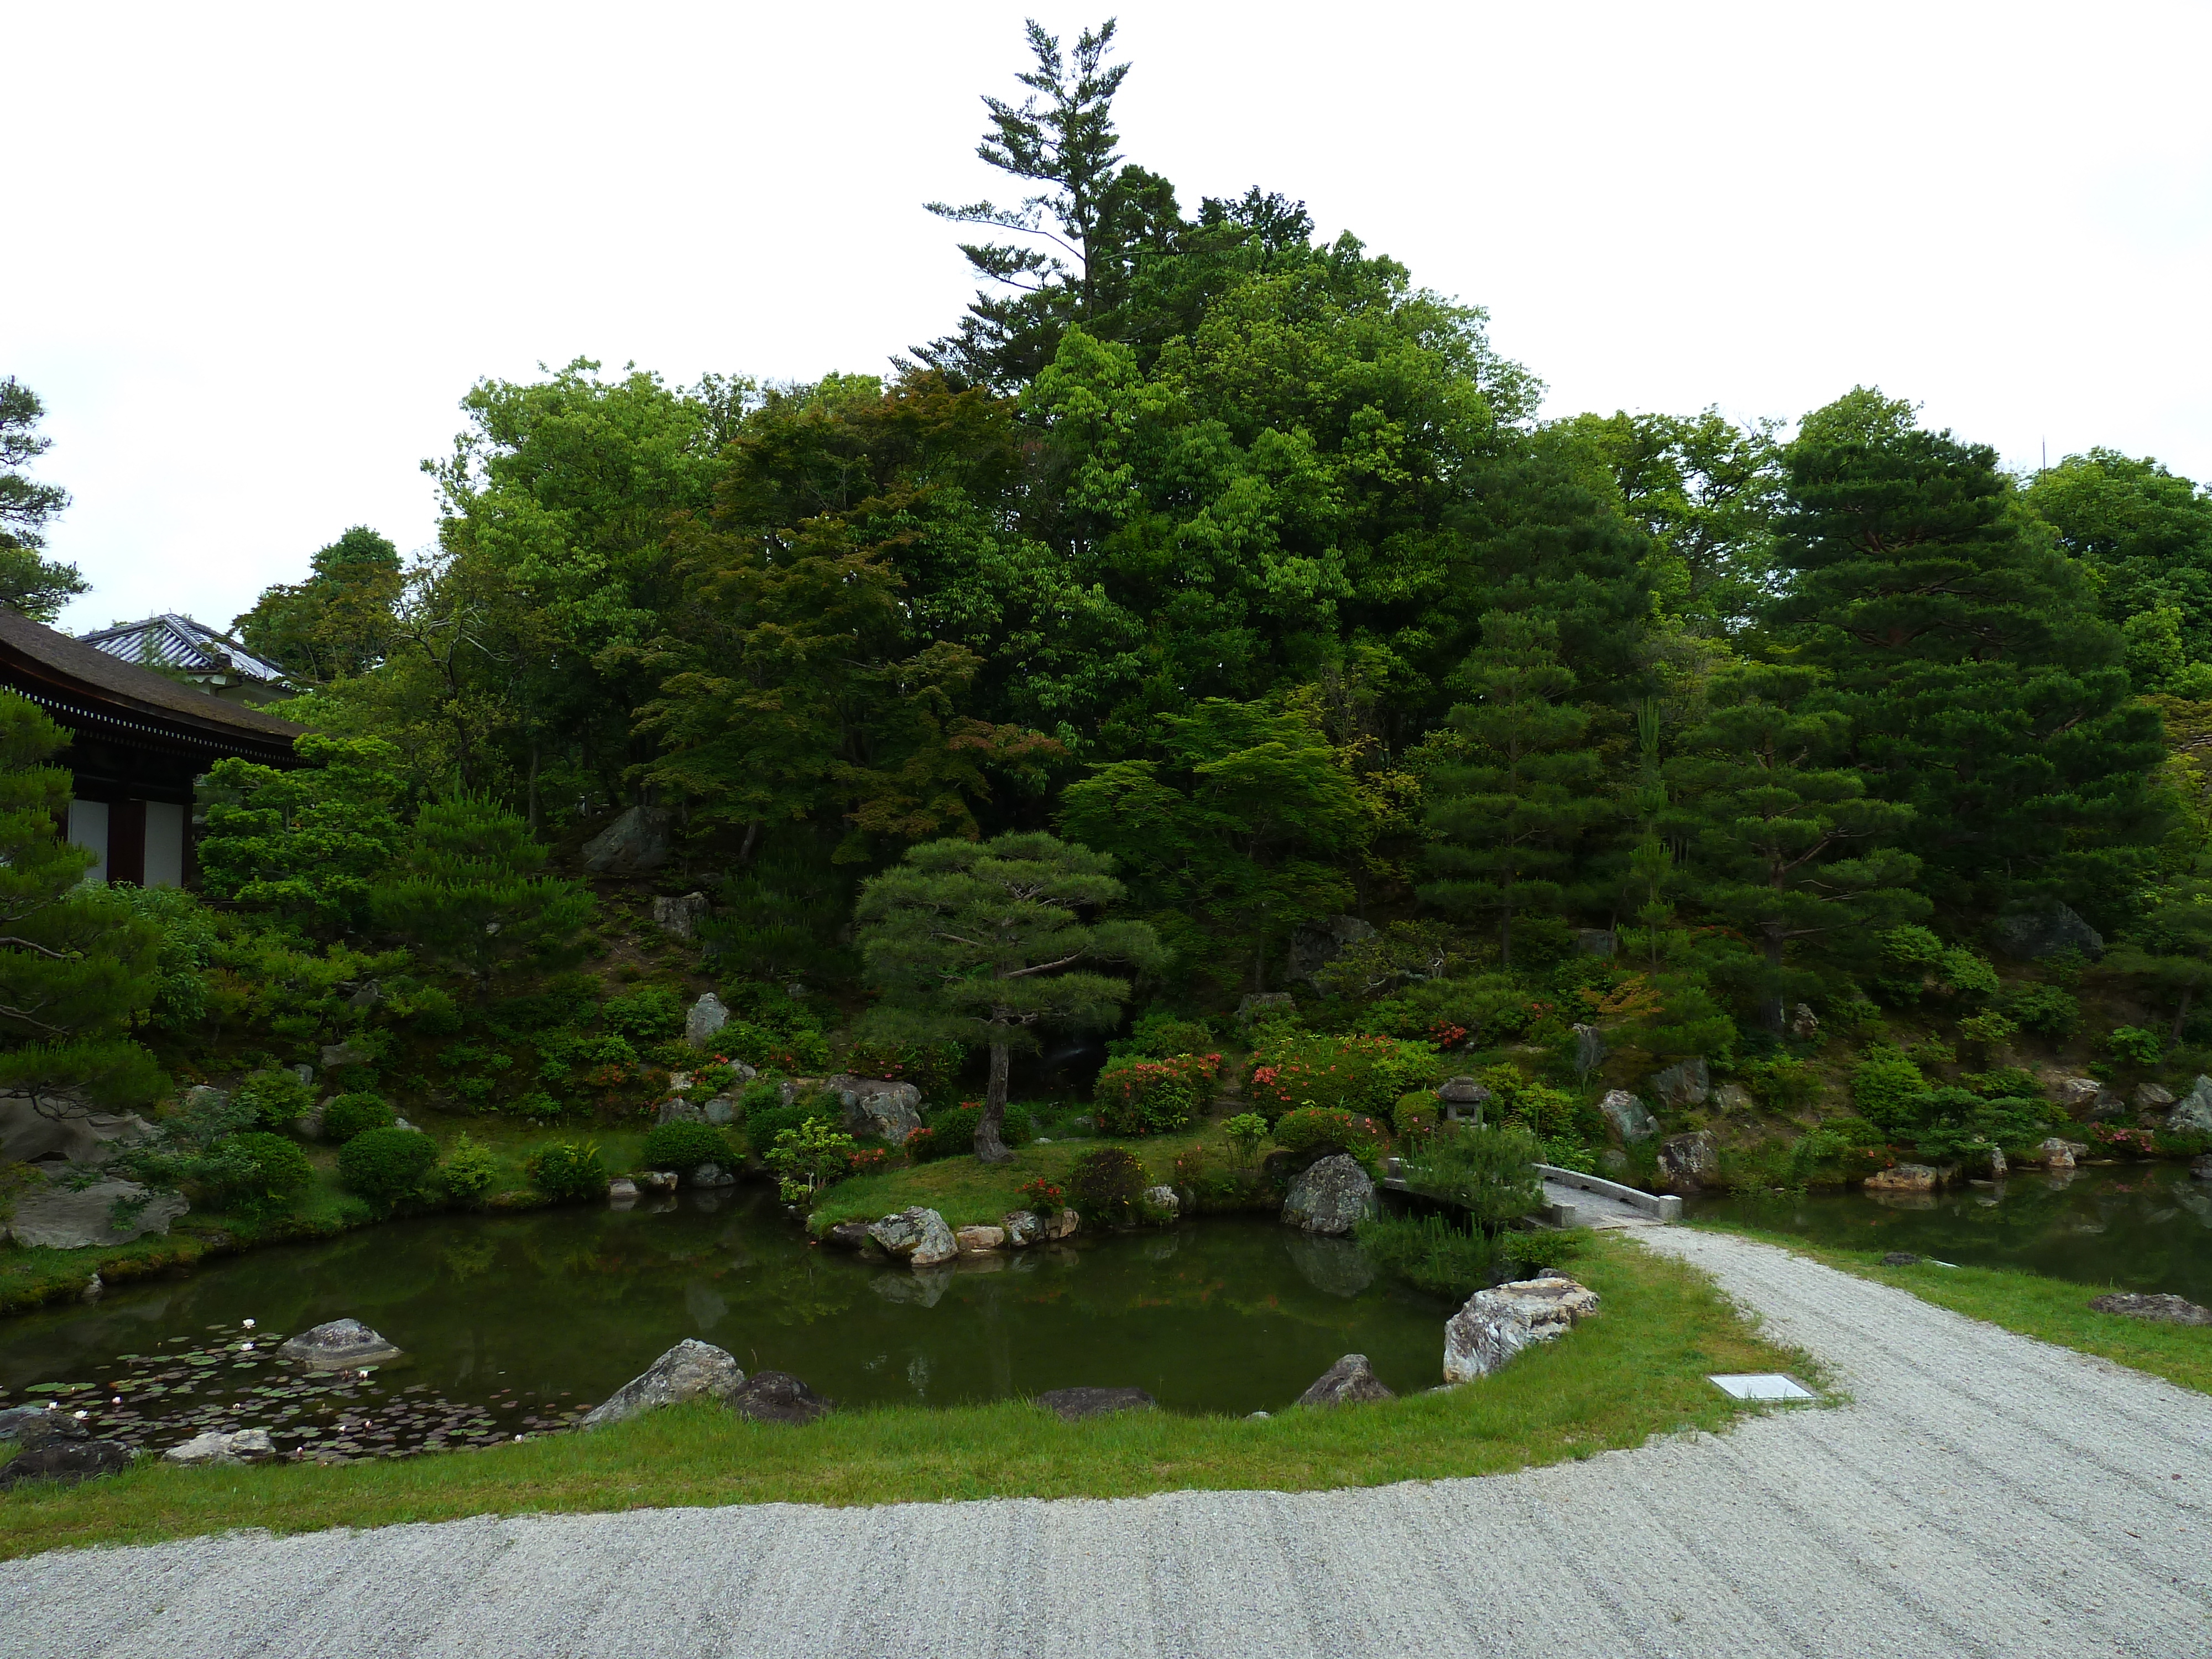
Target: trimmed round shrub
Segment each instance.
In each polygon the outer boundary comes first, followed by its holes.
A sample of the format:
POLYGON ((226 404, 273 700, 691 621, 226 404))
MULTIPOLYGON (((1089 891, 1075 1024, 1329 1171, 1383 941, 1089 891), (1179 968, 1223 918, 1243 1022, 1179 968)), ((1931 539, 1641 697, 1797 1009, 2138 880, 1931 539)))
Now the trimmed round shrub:
POLYGON ((396 1121, 394 1111, 383 1098, 371 1092, 353 1092, 335 1096, 325 1109, 322 1121, 323 1138, 343 1145, 367 1130, 393 1127, 396 1121))
POLYGON ((291 1139, 267 1132, 248 1132, 228 1138, 219 1148, 228 1176, 223 1184, 227 1198, 248 1208, 283 1208, 313 1183, 314 1171, 304 1152, 291 1139))
POLYGON ((609 1180, 596 1143, 556 1143, 540 1148, 526 1161, 526 1172, 532 1186, 546 1196, 557 1201, 577 1201, 603 1195, 609 1180))
POLYGON ((1140 1218, 1142 1194, 1150 1182, 1141 1163, 1124 1148, 1106 1146, 1083 1153, 1073 1164, 1068 1183, 1068 1200, 1085 1221, 1102 1225, 1129 1225, 1140 1218))
POLYGON ((364 1130, 350 1139, 338 1152, 339 1178, 348 1188, 380 1209, 389 1209, 420 1184, 437 1161, 437 1147, 429 1136, 411 1129, 384 1127, 364 1130))
POLYGON ((702 1164, 728 1164, 733 1161, 733 1149, 722 1130, 702 1122, 678 1121, 657 1126, 646 1137, 640 1167, 658 1170, 673 1170, 686 1176, 702 1164))
POLYGON ((1392 1122, 1399 1135, 1412 1139, 1425 1139, 1436 1132, 1441 1119, 1442 1103, 1433 1091, 1419 1091, 1402 1095, 1393 1109, 1392 1122))
POLYGON ((437 1179, 450 1196, 466 1200, 478 1199, 497 1177, 497 1160, 490 1150, 476 1143, 464 1132, 437 1165, 437 1179))
POLYGON ((240 1105, 252 1109, 255 1121, 266 1129, 281 1131, 295 1123, 313 1103, 312 1089, 291 1071, 270 1067, 251 1074, 242 1081, 234 1097, 240 1105))
MULTIPOLYGON (((951 1157, 973 1155, 975 1136, 983 1112, 981 1103, 968 1102, 927 1115, 924 1126, 932 1132, 911 1147, 916 1162, 930 1162, 951 1157)), ((1028 1108, 1010 1102, 1006 1108, 1001 1136, 1009 1147, 1024 1146, 1035 1139, 1035 1122, 1028 1108)))
POLYGON ((1852 1073, 1850 1085, 1853 1103, 1861 1118, 1893 1134, 1913 1129, 1926 1121, 1932 1094, 1917 1065, 1900 1054, 1877 1054, 1863 1060, 1852 1073))
POLYGON ((1303 1159, 1311 1160, 1337 1152, 1349 1152, 1363 1164, 1372 1164, 1388 1139, 1387 1131, 1376 1119, 1339 1108, 1303 1108, 1285 1114, 1273 1127, 1276 1142, 1303 1159))

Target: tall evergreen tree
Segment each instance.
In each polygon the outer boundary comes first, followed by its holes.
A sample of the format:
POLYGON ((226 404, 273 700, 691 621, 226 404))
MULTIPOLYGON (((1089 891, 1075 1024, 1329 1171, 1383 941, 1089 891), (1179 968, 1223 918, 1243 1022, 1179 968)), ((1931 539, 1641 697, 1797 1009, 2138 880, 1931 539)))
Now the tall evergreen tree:
POLYGON ((392 872, 376 889, 371 902, 377 920, 410 943, 462 969, 476 980, 480 994, 489 996, 499 972, 521 961, 553 962, 567 951, 595 911, 593 896, 580 883, 541 874, 549 850, 535 840, 521 816, 489 801, 459 795, 423 805, 392 872))
POLYGON ((402 582, 400 555, 390 540, 365 526, 354 526, 312 556, 310 577, 303 582, 265 588, 252 609, 234 620, 233 627, 249 650, 283 666, 301 681, 317 684, 364 673, 382 660, 391 647, 402 582))
POLYGON ((1431 879, 1420 889, 1424 901, 1456 916, 1495 918, 1502 963, 1510 965, 1516 918, 1564 905, 1584 832, 1606 811, 1600 756, 1589 743, 1590 713, 1567 701, 1577 677, 1559 661, 1558 624, 1549 617, 1494 611, 1482 617, 1482 640, 1455 680, 1464 700, 1453 708, 1449 722, 1457 739, 1431 774, 1430 824, 1437 838, 1430 853, 1431 879))
POLYGON ((76 566, 42 557, 46 525, 69 505, 69 493, 58 484, 31 479, 24 469, 51 448, 52 440, 36 431, 45 407, 34 392, 11 375, 0 382, 0 602, 41 622, 52 622, 66 601, 91 590, 76 566))
POLYGON ((1840 711, 1818 706, 1820 675, 1807 667, 1746 665, 1723 671, 1711 687, 1709 713, 1680 742, 1680 755, 1668 764, 1668 827, 1687 850, 1680 869, 1680 884, 1702 908, 1744 936, 1759 959, 1753 983, 1762 1020, 1778 1034, 1787 1000, 1817 988, 1820 980, 1792 957, 1857 939, 1925 914, 1928 903, 1912 890, 1919 860, 1893 845, 1913 817, 1911 806, 1871 798, 1858 774, 1839 762, 1847 751, 1849 721, 1840 711))
POLYGON ((1922 858, 1932 894, 1964 914, 1984 915, 2014 902, 2063 897, 2110 920, 2124 908, 2157 824, 2148 776, 2161 756, 2159 714, 2131 697, 2118 632, 2100 618, 2084 574, 2021 504, 1993 450, 1917 428, 1911 408, 1863 387, 1808 416, 1786 457, 1788 502, 1777 551, 1789 583, 1773 619, 1813 663, 1827 667, 1855 737, 1853 761, 1875 793, 1916 808, 1906 845, 1922 858))

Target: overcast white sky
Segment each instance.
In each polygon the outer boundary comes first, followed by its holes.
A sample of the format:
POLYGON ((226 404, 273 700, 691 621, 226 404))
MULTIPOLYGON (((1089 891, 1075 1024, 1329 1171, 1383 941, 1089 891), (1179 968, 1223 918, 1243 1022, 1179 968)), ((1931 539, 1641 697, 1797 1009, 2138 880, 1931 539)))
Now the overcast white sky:
MULTIPOLYGON (((981 90, 1012 93, 1025 14, 1071 39, 1097 12, 1012 3, 224 6, 0 3, 12 227, 0 280, 0 363, 46 399, 54 447, 41 470, 76 495, 50 544, 97 585, 64 619, 75 630, 168 609, 223 623, 349 524, 370 523, 410 550, 433 539, 434 499, 416 462, 448 447, 467 386, 586 355, 687 381, 709 369, 787 379, 861 369, 950 326, 971 288, 949 234, 920 204, 993 192, 996 178, 974 159, 981 90)), ((1495 342, 1550 383, 1549 409, 1723 410, 1793 417, 1858 382, 1876 383, 2020 465, 2103 443, 2211 477, 2212 8, 2203 4, 1680 4, 1221 5, 1138 0, 1117 8, 1131 73, 1118 109, 1126 155, 1173 178, 1186 204, 1256 184, 1305 199, 1325 233, 1351 228, 1431 287, 1491 309, 1495 342)))

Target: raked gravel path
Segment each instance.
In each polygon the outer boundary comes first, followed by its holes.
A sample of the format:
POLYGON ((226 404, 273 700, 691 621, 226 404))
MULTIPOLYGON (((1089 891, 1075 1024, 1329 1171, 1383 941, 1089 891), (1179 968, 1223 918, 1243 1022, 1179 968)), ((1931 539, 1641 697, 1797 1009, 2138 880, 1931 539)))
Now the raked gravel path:
POLYGON ((1638 1236, 1711 1272, 1778 1336, 1825 1361, 1850 1403, 1771 1413, 1718 1437, 1695 1436, 1507 1476, 1311 1494, 1179 1492, 1141 1500, 965 1503, 852 1510, 769 1506, 465 1522, 283 1538, 243 1534, 134 1549, 62 1553, 0 1565, 0 1653, 8 1658, 489 1656, 997 1659, 997 1656, 1583 1656, 1601 1659, 1694 1656, 2189 1656, 2212 1654, 2212 1398, 1972 1322, 1764 1245, 1679 1228, 1644 1227, 1638 1236))

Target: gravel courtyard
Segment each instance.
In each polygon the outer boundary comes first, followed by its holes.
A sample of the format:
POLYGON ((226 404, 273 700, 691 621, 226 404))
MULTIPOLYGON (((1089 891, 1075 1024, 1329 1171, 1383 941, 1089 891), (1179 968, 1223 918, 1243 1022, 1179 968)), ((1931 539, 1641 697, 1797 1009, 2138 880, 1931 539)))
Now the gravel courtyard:
POLYGON ((1994 1329, 1757 1243, 1656 1225, 1637 1236, 1710 1272, 1782 1339, 1820 1355, 1851 1401, 1837 1408, 1779 1410, 1722 1437, 1690 1437, 1516 1475, 1316 1494, 1180 1492, 1141 1500, 966 1503, 843 1510, 775 1506, 477 1521, 276 1539, 252 1534, 0 1564, 0 1651, 12 1659, 351 1656, 2191 1656, 2212 1650, 2212 1398, 1994 1329))

